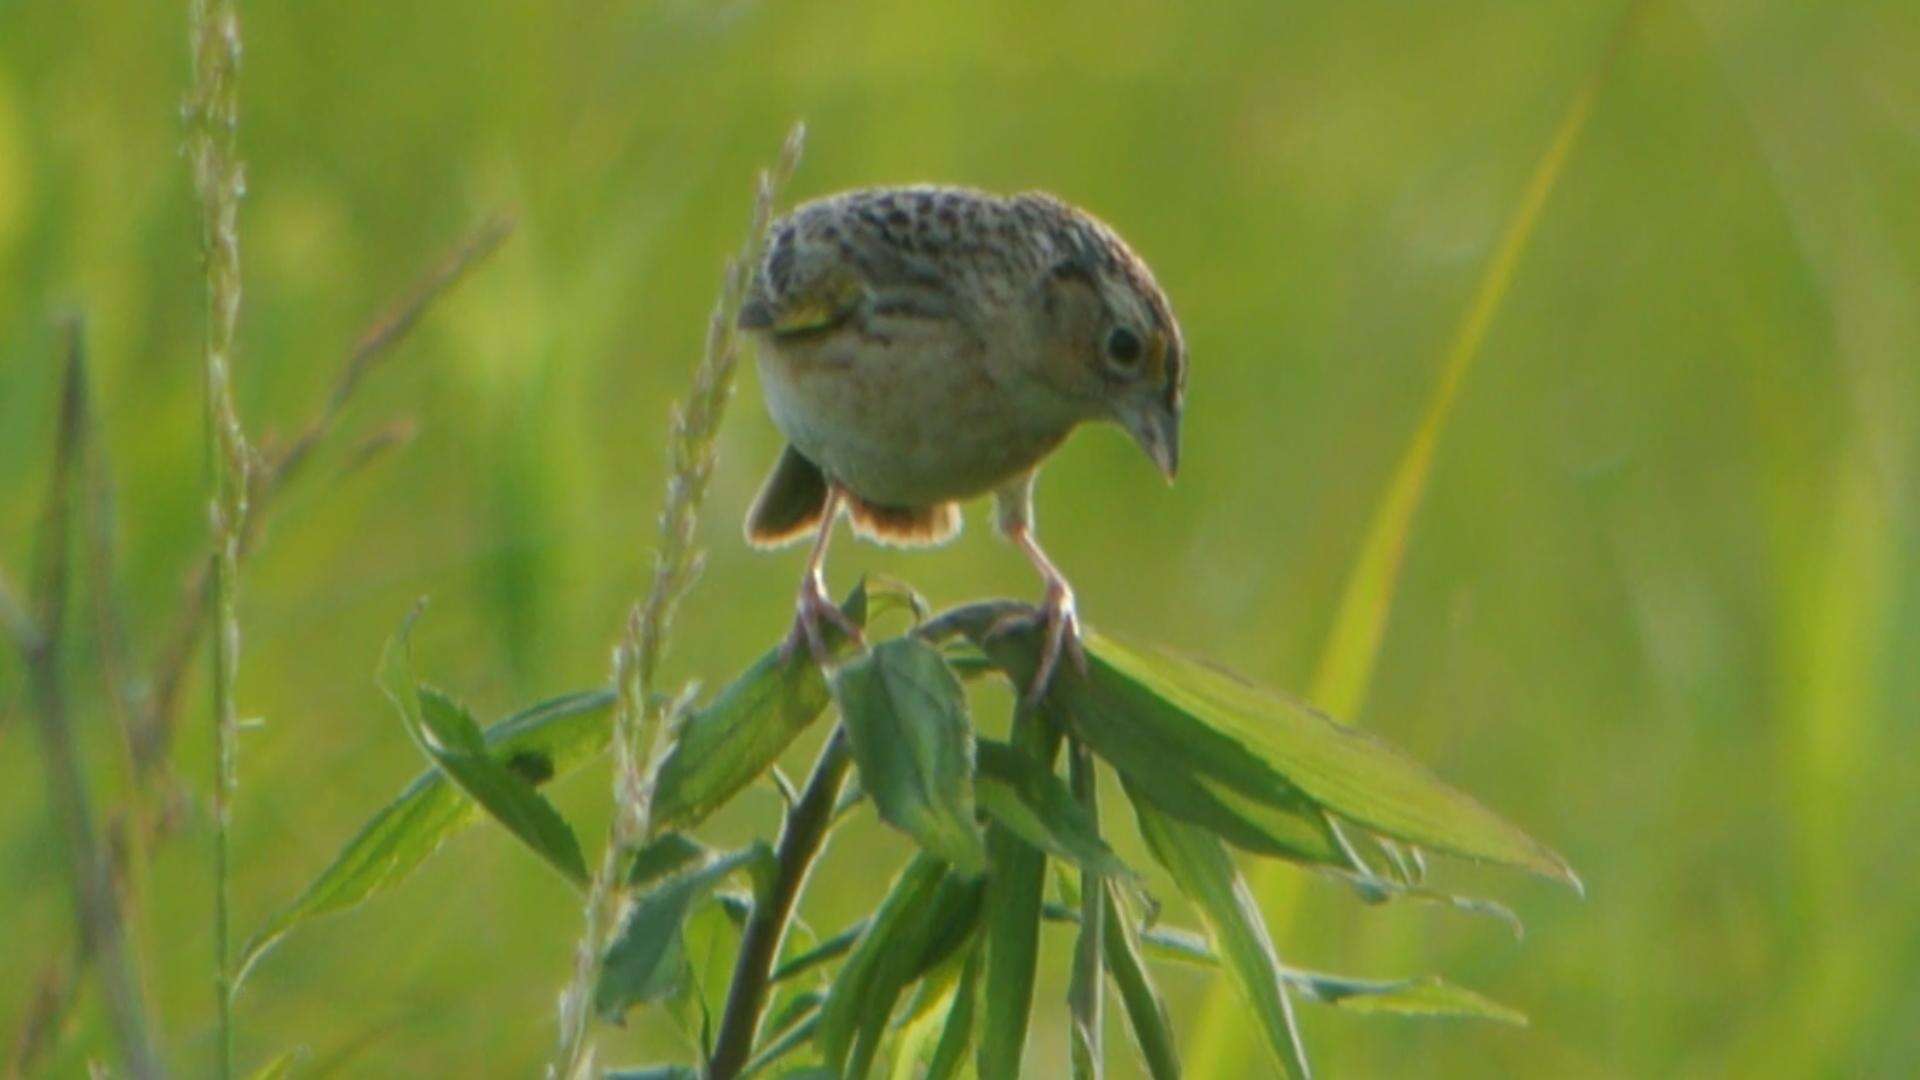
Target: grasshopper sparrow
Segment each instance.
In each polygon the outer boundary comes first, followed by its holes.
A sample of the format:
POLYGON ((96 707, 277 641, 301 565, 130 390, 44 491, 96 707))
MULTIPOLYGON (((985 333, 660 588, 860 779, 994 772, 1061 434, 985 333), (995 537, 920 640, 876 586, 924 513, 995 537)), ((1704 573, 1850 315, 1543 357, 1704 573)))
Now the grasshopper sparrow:
POLYGON ((857 640, 858 631, 827 598, 821 570, 833 524, 844 510, 856 534, 887 545, 918 546, 945 543, 961 528, 959 500, 991 491, 996 497, 999 530, 1023 552, 1045 581, 1045 599, 1034 616, 1044 625, 1044 651, 1030 695, 1042 693, 1064 650, 1083 665, 1072 589, 1033 536, 1032 490, 1038 465, 1082 421, 1111 420, 1127 430, 1169 480, 1176 474, 1186 365, 1182 337, 1167 300, 1147 268, 1112 229, 1089 214, 1041 192, 1004 197, 962 188, 921 186, 853 191, 805 204, 776 223, 738 322, 756 336, 764 393, 773 420, 789 442, 747 516, 746 537, 757 547, 774 547, 813 536, 788 648, 803 640, 824 661, 820 619, 832 620, 857 640))

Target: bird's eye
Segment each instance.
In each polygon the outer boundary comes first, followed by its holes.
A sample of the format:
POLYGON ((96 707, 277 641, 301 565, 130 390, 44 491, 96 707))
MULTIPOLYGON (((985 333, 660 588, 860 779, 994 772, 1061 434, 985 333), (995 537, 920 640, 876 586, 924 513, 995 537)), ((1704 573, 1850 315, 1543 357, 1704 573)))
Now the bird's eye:
POLYGON ((1116 327, 1108 335, 1105 346, 1107 358, 1118 368, 1130 369, 1140 360, 1143 350, 1143 345, 1139 336, 1126 327, 1116 327))

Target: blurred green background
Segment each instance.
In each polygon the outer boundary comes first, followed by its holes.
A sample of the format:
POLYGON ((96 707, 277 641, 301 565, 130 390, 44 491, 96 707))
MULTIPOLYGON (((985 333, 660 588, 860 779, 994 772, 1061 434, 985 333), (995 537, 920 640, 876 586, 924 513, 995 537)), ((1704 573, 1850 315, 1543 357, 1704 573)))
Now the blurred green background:
MULTIPOLYGON (((1041 532, 1097 625, 1212 657, 1276 686, 1306 689, 1368 520, 1431 395, 1446 348, 1535 163, 1622 16, 1620 3, 788 3, 398 4, 244 4, 242 413, 254 434, 292 431, 312 412, 359 329, 482 218, 513 211, 518 234, 432 315, 356 400, 341 437, 283 502, 244 579, 241 711, 267 724, 244 738, 236 839, 239 932, 290 898, 422 764, 370 681, 378 647, 417 595, 435 598, 417 638, 419 669, 491 715, 603 679, 623 611, 644 585, 663 472, 664 416, 698 355, 722 260, 743 232, 752 175, 796 117, 812 131, 791 199, 867 184, 928 179, 1054 191, 1111 219, 1151 261, 1183 319, 1193 359, 1183 475, 1169 490, 1115 429, 1088 430, 1057 455, 1040 484, 1041 532), (350 471, 351 445, 402 418, 418 424, 405 451, 350 471)), ((1920 10, 1909 0, 1652 0, 1627 32, 1445 428, 1363 714, 1357 716, 1568 855, 1590 884, 1586 901, 1531 881, 1450 865, 1442 880, 1495 892, 1527 919, 1529 937, 1427 907, 1362 908, 1331 882, 1282 885, 1269 897, 1281 954, 1296 964, 1378 976, 1437 971, 1530 1013, 1529 1030, 1302 1013, 1325 1076, 1901 1076, 1920 1068, 1920 572, 1920 10)), ((206 532, 199 363, 203 305, 179 108, 188 78, 183 5, 0 0, 0 567, 25 578, 52 445, 60 312, 85 312, 119 502, 125 606, 146 657, 206 532)), ((301 1044, 336 1075, 529 1075, 545 1057, 580 918, 576 896, 497 829, 473 829, 369 907, 294 935, 260 965, 239 1007, 243 1063, 301 1044)), ((746 373, 701 531, 711 562, 677 629, 671 673, 717 686, 785 629, 799 556, 749 553, 737 523, 779 443, 746 373)), ((71 907, 15 656, 0 663, 0 1026, 9 1047, 41 967, 68 950, 71 907)), ((173 1064, 197 1075, 213 1054, 208 826, 198 810, 145 874, 135 929, 173 1064)), ((842 543, 829 568, 841 588, 869 569, 905 575, 939 603, 1036 588, 979 508, 955 548, 911 555, 842 543)), ((872 903, 907 844, 865 817, 835 842, 809 905, 816 926, 833 927, 872 903)), ((91 665, 73 665, 89 763, 102 802, 119 798, 116 738, 91 665)), ((1066 933, 1049 939, 1032 1074, 1064 1070, 1066 933)), ((680 1054, 678 1038, 656 1013, 601 1039, 613 1063, 680 1054)), ((91 990, 49 1067, 63 1077, 112 1046, 91 990)), ((203 685, 190 686, 180 774, 203 800, 211 751, 203 685)), ((567 780, 555 796, 596 846, 607 800, 604 767, 567 780)), ((1182 1033, 1200 1032, 1210 979, 1175 969, 1162 976, 1182 1033)), ((757 789, 708 829, 724 840, 770 831, 777 800, 757 789)), ((1131 1073, 1118 1021, 1110 1032, 1117 1075, 1131 1073)), ((1258 1068, 1227 1045, 1218 1076, 1258 1068)))

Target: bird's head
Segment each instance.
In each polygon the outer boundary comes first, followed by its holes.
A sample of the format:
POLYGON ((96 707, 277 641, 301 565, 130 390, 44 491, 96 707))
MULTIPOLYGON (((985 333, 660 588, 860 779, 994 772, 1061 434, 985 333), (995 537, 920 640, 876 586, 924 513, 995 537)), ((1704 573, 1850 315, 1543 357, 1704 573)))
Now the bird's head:
POLYGON ((1052 266, 1042 289, 1042 329, 1053 345, 1057 382, 1087 402, 1096 416, 1112 420, 1125 429, 1170 482, 1178 471, 1187 361, 1183 337, 1168 301, 1144 262, 1106 225, 1084 212, 1054 203, 1071 217, 1059 234, 1063 254, 1052 266))

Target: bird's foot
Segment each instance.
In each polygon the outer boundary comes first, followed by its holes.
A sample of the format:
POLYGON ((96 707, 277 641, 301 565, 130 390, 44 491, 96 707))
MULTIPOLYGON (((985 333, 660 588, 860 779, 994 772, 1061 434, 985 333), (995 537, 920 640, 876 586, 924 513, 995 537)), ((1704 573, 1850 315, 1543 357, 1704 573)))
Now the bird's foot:
POLYGON ((832 664, 832 651, 829 647, 822 628, 823 620, 839 629, 857 648, 866 649, 866 644, 861 627, 827 597, 823 583, 818 574, 809 574, 803 580, 796 598, 796 614, 793 626, 779 649, 782 663, 790 660, 796 649, 804 643, 818 666, 825 672, 832 664))
POLYGON ((1084 676, 1088 671, 1088 664, 1081 639, 1081 627, 1072 590, 1064 580, 1049 581, 1043 603, 1036 608, 1014 611, 1000 618, 987 630, 986 637, 992 638, 1013 630, 1037 626, 1042 634, 1042 649, 1034 679, 1022 697, 1026 705, 1035 706, 1045 697, 1063 654, 1069 658, 1077 672, 1084 676))

